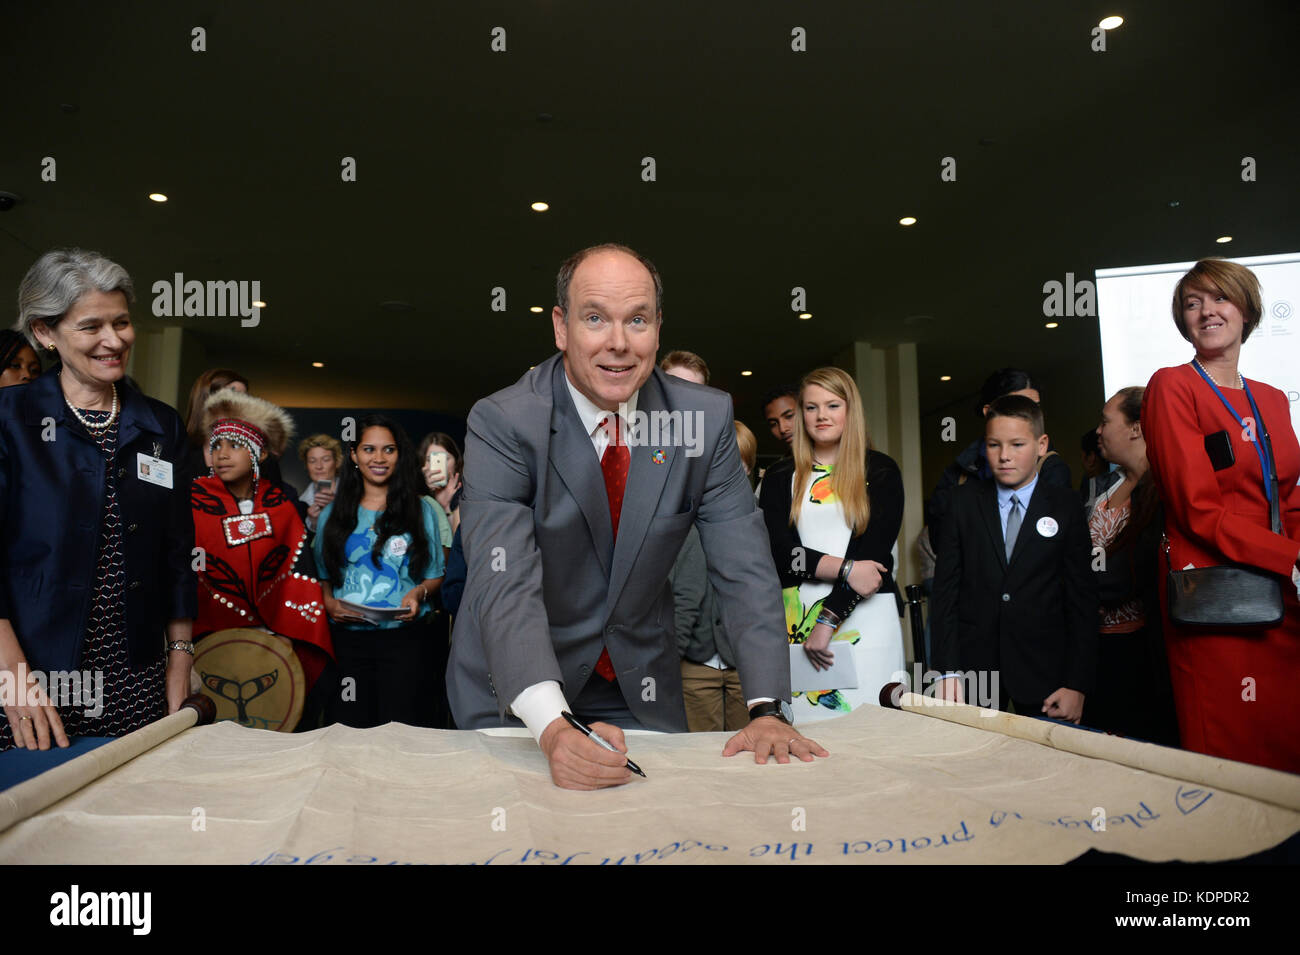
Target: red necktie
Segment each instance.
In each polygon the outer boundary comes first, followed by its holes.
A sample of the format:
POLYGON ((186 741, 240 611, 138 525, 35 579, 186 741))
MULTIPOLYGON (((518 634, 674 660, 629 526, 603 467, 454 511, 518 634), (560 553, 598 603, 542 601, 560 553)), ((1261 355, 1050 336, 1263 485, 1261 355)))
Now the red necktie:
MULTIPOLYGON (((630 452, 626 444, 621 442, 618 427, 619 417, 615 415, 603 418, 599 426, 605 428, 611 439, 601 459, 601 466, 608 498, 613 535, 616 540, 630 461, 630 452)), ((609 682, 615 682, 616 676, 607 649, 603 649, 595 668, 597 673, 609 682)))

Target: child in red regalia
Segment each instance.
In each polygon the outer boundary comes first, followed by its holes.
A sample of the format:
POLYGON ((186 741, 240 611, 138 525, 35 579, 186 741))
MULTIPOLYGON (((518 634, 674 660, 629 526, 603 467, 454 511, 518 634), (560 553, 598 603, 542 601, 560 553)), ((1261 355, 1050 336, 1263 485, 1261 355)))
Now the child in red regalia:
POLYGON ((333 646, 310 548, 306 546, 307 531, 292 499, 276 483, 260 480, 259 466, 269 454, 280 456, 292 435, 293 422, 282 409, 264 400, 239 391, 224 388, 207 399, 203 425, 212 453, 212 476, 196 478, 190 490, 196 543, 204 552, 203 568, 199 570, 198 611, 194 626, 195 637, 230 628, 259 627, 292 640, 307 683, 308 704, 298 728, 313 729, 319 721, 319 712, 313 713, 311 689, 333 658, 333 646))

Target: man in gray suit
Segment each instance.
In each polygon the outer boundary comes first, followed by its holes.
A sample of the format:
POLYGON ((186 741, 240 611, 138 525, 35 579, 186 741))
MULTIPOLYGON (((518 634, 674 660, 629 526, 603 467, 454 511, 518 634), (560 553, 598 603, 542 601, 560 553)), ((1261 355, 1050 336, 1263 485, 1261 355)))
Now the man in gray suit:
POLYGON ((686 731, 668 575, 690 525, 697 525, 751 712, 751 723, 727 743, 723 756, 751 750, 759 763, 828 754, 789 725, 788 647, 779 587, 763 523, 746 481, 735 442, 731 399, 724 393, 665 375, 656 366, 663 286, 652 263, 628 248, 605 244, 568 258, 559 272, 553 323, 558 354, 537 366, 514 385, 476 403, 468 418, 461 531, 469 575, 454 631, 446 684, 457 725, 463 728, 526 724, 547 756, 556 785, 591 790, 628 782, 622 727, 686 731), (566 708, 619 749, 617 754, 602 748, 560 718, 566 708))

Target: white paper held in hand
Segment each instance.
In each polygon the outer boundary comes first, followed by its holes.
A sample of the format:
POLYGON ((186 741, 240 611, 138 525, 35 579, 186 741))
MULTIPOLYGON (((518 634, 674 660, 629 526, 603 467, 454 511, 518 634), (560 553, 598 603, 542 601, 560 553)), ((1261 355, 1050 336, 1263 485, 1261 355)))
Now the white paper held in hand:
POLYGON ((836 689, 851 689, 859 686, 851 645, 847 643, 836 645, 833 641, 829 647, 834 656, 830 669, 817 671, 811 664, 801 644, 790 644, 790 679, 792 692, 812 692, 836 689))

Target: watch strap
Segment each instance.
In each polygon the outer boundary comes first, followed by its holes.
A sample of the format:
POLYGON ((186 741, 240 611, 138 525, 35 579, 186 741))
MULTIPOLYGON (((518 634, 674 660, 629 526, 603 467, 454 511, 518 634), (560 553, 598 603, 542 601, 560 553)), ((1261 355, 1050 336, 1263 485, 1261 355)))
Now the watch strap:
POLYGON ((783 711, 784 709, 779 701, 767 701, 754 705, 749 711, 750 719, 754 719, 767 716, 773 716, 790 725, 792 724, 783 711))

